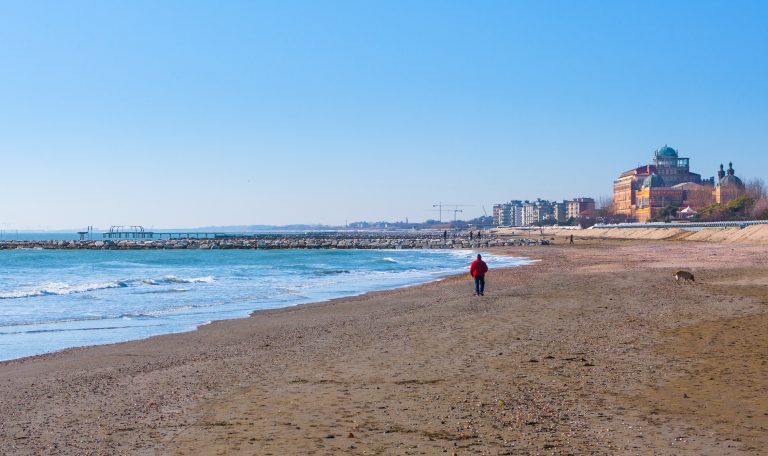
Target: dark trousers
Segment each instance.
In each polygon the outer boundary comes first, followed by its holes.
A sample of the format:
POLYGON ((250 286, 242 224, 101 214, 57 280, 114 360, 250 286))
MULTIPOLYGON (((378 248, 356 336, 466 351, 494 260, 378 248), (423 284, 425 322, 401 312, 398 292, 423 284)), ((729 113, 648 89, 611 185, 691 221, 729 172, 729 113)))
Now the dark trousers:
POLYGON ((474 276, 475 290, 476 294, 481 295, 483 295, 484 291, 484 287, 485 283, 484 276, 476 276, 475 278, 474 276))

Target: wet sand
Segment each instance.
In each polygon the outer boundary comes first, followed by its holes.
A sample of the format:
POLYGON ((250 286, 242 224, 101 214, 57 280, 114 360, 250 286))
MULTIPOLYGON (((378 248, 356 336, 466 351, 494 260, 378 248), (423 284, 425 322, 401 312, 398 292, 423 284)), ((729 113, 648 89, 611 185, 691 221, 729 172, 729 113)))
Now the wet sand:
POLYGON ((764 246, 677 242, 581 241, 576 244, 509 248, 499 252, 542 260, 533 265, 489 272, 486 297, 473 297, 469 277, 453 277, 437 283, 257 314, 247 319, 214 323, 194 332, 107 346, 77 349, 0 364, 0 454, 540 454, 761 454, 768 443, 768 250, 764 246), (671 274, 681 267, 696 273, 696 285, 677 285, 671 274))

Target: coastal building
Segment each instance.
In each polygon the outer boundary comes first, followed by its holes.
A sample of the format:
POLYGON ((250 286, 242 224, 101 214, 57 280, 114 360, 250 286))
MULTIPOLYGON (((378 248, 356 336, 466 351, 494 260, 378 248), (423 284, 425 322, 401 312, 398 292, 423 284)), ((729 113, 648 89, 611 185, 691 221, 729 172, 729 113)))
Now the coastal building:
POLYGON ((713 187, 707 180, 707 183, 699 184, 691 182, 678 184, 673 187, 682 191, 683 193, 683 201, 681 205, 686 207, 701 208, 713 204, 713 187))
POLYGON ((564 223, 567 219, 567 201, 561 202, 552 202, 553 214, 553 218, 559 223, 564 223))
POLYGON ((523 208, 522 202, 518 201, 518 204, 513 204, 511 208, 510 216, 510 220, 511 226, 522 226, 523 208))
POLYGON ((495 226, 509 226, 509 204, 493 204, 492 214, 495 226))
POLYGON ((537 200, 537 204, 536 219, 534 223, 543 222, 549 220, 555 219, 555 211, 554 206, 551 202, 544 200, 537 200))
POLYGON ((539 213, 538 206, 535 202, 526 201, 523 205, 521 220, 521 226, 529 226, 534 224, 538 221, 539 217, 539 213))
POLYGON ((647 221, 654 217, 660 210, 669 206, 679 207, 683 203, 684 193, 683 189, 667 186, 663 179, 657 174, 653 173, 645 178, 641 187, 636 193, 636 200, 635 217, 642 222, 647 221))
POLYGON ((725 204, 741 195, 745 193, 745 187, 741 180, 735 174, 732 163, 729 163, 729 167, 727 171, 723 171, 723 165, 721 164, 718 173, 718 180, 713 193, 715 202, 719 204, 725 204))
POLYGON ((555 215, 555 211, 551 202, 547 200, 542 200, 540 198, 534 201, 526 201, 523 205, 522 209, 521 226, 531 226, 554 218, 555 215))
POLYGON ((517 200, 513 200, 507 203, 497 204, 493 206, 493 214, 494 224, 498 226, 522 226, 523 210, 523 201, 517 200))
POLYGON ((538 212, 535 204, 531 202, 527 201, 523 204, 521 219, 521 226, 527 226, 531 225, 536 222, 538 216, 538 212))
POLYGON ((689 165, 689 158, 678 157, 678 151, 666 145, 655 151, 653 160, 656 174, 660 177, 666 185, 671 187, 680 183, 689 182, 701 183, 701 175, 690 172, 689 165))
POLYGON ((507 203, 495 204, 493 208, 493 215, 494 223, 498 226, 528 226, 550 221, 560 223, 567 222, 570 218, 577 219, 584 213, 594 211, 595 207, 595 199, 584 197, 559 202, 540 199, 533 201, 513 200, 507 203))
POLYGON ((655 165, 646 165, 622 173, 614 183, 613 188, 613 201, 615 213, 633 217, 636 204, 636 194, 643 182, 645 178, 655 172, 655 165))
POLYGON ((594 198, 583 197, 579 197, 565 202, 566 204, 566 211, 565 218, 566 220, 571 218, 578 219, 583 212, 593 212, 596 206, 594 198))
POLYGON ((666 145, 654 152, 653 164, 649 164, 629 170, 623 173, 614 181, 613 192, 614 212, 643 222, 656 218, 663 210, 665 214, 672 208, 690 207, 693 211, 715 203, 724 204, 744 193, 744 185, 736 175, 731 163, 726 172, 721 164, 717 182, 714 177, 702 180, 701 175, 689 171, 690 160, 686 157, 680 157, 677 151, 666 145))

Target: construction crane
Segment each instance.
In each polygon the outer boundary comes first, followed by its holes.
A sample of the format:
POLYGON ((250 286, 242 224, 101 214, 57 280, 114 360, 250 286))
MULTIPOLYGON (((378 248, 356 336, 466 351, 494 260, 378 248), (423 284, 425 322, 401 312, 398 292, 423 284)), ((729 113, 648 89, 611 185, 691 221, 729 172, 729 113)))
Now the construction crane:
MULTIPOLYGON (((466 204, 444 203, 440 202, 431 206, 434 208, 439 208, 435 211, 439 212, 439 222, 443 223, 442 222, 442 218, 443 206, 453 206, 454 217, 454 221, 456 221, 456 214, 459 212, 463 212, 463 210, 458 209, 459 207, 470 206, 466 204)), ((450 209, 444 209, 450 212, 450 209)))

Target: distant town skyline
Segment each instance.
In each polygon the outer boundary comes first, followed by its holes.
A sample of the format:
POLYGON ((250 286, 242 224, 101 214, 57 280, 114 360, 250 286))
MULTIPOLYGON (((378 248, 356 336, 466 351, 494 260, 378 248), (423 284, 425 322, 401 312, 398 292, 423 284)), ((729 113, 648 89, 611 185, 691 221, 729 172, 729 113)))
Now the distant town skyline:
POLYGON ((511 199, 564 199, 611 196, 613 180, 623 171, 647 163, 649 154, 666 144, 695 161, 695 170, 705 178, 715 175, 724 156, 736 163, 741 179, 768 178, 768 69, 768 3, 752 1, 718 2, 485 1, 475 2, 233 1, 223 2, 128 2, 4 2, 0 10, 0 230, 34 230, 133 225, 162 228, 240 225, 343 224, 354 221, 435 220, 434 203, 464 204, 460 218, 469 219, 491 212, 493 204, 511 199))

